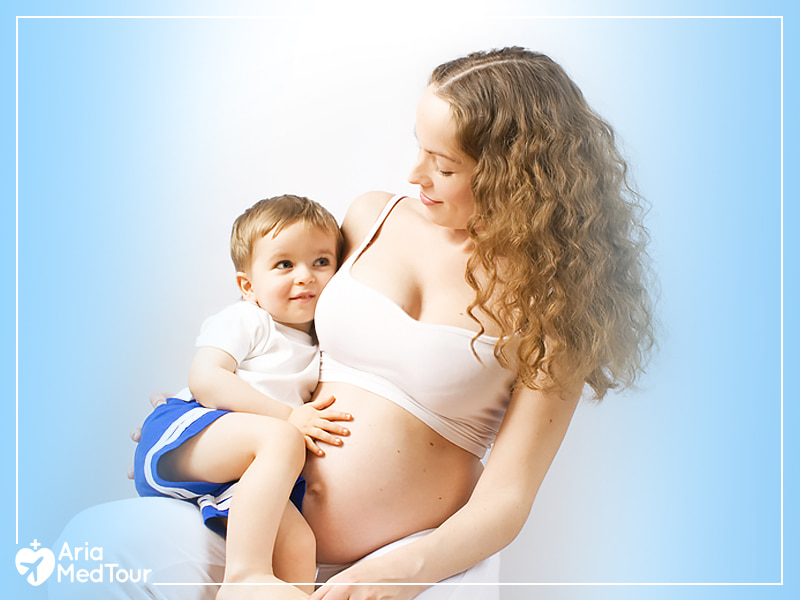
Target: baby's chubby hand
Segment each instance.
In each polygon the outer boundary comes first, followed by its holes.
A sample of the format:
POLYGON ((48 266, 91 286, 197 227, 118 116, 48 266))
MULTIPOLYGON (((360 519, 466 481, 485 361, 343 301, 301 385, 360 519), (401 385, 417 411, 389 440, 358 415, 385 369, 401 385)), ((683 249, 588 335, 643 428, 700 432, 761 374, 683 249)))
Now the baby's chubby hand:
POLYGON ((321 397, 311 402, 306 403, 293 409, 287 421, 296 427, 303 434, 307 448, 318 456, 324 456, 325 452, 318 446, 317 440, 335 446, 340 446, 344 443, 339 436, 347 436, 351 432, 339 421, 352 421, 352 415, 331 408, 335 401, 334 395, 326 398, 321 397))

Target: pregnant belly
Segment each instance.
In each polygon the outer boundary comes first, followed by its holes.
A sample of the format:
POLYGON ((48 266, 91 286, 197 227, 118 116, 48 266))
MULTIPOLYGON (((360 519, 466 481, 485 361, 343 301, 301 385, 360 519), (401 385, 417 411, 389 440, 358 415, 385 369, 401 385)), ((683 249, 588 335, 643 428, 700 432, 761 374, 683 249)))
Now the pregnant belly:
POLYGON ((342 564, 356 560, 376 549, 416 531, 438 526, 466 502, 480 474, 482 464, 474 455, 450 443, 412 415, 384 398, 348 384, 324 382, 317 390, 317 396, 334 395, 337 399, 334 407, 351 413, 355 419, 347 425, 351 431, 341 447, 325 446, 326 456, 321 458, 310 455, 304 473, 308 483, 302 511, 317 538, 317 559, 321 563, 342 564))

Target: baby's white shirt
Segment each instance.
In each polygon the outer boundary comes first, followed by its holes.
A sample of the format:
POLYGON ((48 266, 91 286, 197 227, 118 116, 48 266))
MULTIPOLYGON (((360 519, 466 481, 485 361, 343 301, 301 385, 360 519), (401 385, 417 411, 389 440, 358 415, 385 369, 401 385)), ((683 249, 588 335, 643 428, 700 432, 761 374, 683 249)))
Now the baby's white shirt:
MULTIPOLYGON (((319 374, 319 351, 310 334, 298 330, 276 322, 269 313, 253 303, 241 300, 205 320, 195 344, 197 348, 208 346, 220 349, 232 356, 237 363, 236 374, 256 389, 273 398, 293 407, 299 406, 309 399, 318 382, 319 374)), ((192 400, 190 389, 186 388, 174 397, 186 400, 192 400)))

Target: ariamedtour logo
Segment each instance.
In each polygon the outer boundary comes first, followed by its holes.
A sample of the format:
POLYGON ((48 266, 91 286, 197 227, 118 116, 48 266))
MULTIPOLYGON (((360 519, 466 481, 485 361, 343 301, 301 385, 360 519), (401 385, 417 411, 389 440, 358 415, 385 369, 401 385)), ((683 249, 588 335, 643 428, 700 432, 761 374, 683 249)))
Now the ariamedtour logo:
POLYGON ((71 546, 68 542, 64 542, 60 549, 57 558, 52 550, 41 545, 38 540, 34 540, 28 547, 22 548, 16 553, 15 562, 17 570, 31 586, 38 586, 47 581, 55 571, 56 582, 83 583, 139 583, 147 582, 152 569, 139 569, 123 568, 118 564, 104 562, 102 547, 97 546, 91 547, 86 543, 82 546, 71 546))
POLYGON ((29 548, 23 548, 18 551, 15 558, 15 562, 18 572, 23 576, 30 585, 37 586, 43 583, 47 580, 54 570, 55 564, 55 558, 53 552, 47 548, 42 548, 37 539, 31 543, 29 548))

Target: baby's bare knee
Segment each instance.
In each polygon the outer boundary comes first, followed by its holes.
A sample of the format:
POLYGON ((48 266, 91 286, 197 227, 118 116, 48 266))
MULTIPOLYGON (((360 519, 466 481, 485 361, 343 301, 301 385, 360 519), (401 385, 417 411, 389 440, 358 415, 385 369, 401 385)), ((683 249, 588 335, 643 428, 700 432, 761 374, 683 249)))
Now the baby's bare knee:
POLYGON ((276 419, 268 419, 263 429, 258 433, 257 448, 257 455, 273 456, 278 455, 288 461, 302 465, 305 460, 305 444, 303 436, 297 428, 287 422, 276 419))

